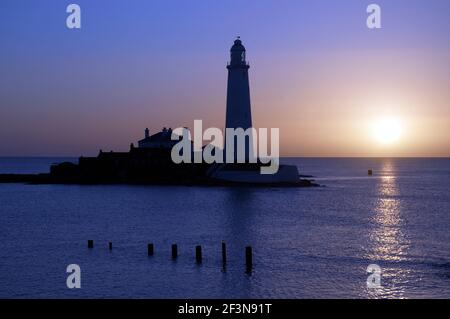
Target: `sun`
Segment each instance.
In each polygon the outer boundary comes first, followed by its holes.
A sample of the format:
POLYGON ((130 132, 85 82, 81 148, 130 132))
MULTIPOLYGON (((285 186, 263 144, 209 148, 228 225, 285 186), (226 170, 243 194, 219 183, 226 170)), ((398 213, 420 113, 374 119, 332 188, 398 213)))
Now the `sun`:
POLYGON ((378 142, 386 145, 395 143, 399 140, 402 133, 402 125, 400 121, 396 118, 382 118, 373 123, 373 135, 378 142))

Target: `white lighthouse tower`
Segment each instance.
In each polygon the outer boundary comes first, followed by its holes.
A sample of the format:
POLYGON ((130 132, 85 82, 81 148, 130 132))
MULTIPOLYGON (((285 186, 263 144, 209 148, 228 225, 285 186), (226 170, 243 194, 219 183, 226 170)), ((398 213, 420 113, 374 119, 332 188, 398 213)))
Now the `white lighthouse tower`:
POLYGON ((252 127, 252 123, 250 99, 249 78, 248 74, 249 66, 246 61, 245 55, 246 50, 239 38, 234 41, 234 45, 231 47, 230 54, 231 58, 227 67, 228 71, 228 75, 226 119, 226 128, 242 128, 245 130, 252 127))
MULTIPOLYGON (((227 66, 228 72, 227 97, 226 106, 226 128, 235 129, 242 128, 244 131, 252 127, 252 122, 250 96, 249 77, 248 73, 249 67, 248 63, 246 61, 246 50, 238 36, 231 48, 230 53, 230 61, 227 66)), ((254 153, 252 136, 250 136, 246 139, 245 146, 245 159, 248 161, 250 148, 254 153)), ((234 144, 234 154, 235 160, 237 155, 237 142, 235 139, 234 144)))
MULTIPOLYGON (((227 66, 228 72, 228 79, 226 109, 226 129, 242 129, 245 131, 253 127, 252 123, 249 82, 249 76, 248 74, 249 66, 246 60, 246 50, 238 36, 231 48, 230 53, 230 61, 227 66)), ((278 171, 271 175, 260 174, 260 165, 258 162, 251 164, 252 157, 256 156, 256 152, 254 143, 257 137, 250 134, 247 137, 245 143, 245 161, 247 164, 241 163, 234 165, 227 163, 212 166, 208 171, 208 175, 216 179, 230 182, 245 183, 266 183, 270 184, 279 183, 297 183, 299 180, 299 174, 296 166, 284 165, 280 165, 278 171)), ((234 158, 236 161, 237 155, 237 139, 235 135, 234 146, 234 158)), ((225 140, 225 149, 228 143, 225 140)))

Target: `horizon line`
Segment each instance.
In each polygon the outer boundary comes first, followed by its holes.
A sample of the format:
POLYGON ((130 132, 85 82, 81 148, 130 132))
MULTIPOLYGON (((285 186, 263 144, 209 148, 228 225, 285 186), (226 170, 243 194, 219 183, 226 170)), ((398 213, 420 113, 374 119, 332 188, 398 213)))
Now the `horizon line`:
MULTIPOLYGON (((279 156, 283 159, 296 158, 312 158, 335 159, 450 159, 450 154, 443 156, 314 156, 316 155, 308 156, 301 156, 303 155, 295 156, 279 156)), ((69 158, 92 157, 97 157, 95 156, 87 156, 81 155, 77 156, 63 155, 4 155, 6 156, 0 155, 0 158, 69 158)))

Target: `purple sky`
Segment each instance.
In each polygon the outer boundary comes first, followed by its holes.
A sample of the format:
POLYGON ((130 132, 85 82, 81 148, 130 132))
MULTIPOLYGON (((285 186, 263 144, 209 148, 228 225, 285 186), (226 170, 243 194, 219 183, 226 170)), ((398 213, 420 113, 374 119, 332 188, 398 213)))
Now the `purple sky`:
POLYGON ((193 126, 193 119, 203 119, 206 126, 224 127, 227 71, 226 65, 233 40, 240 35, 246 48, 249 61, 253 119, 255 127, 280 127, 282 156, 450 156, 450 18, 450 0, 396 0, 382 1, 344 0, 340 1, 322 0, 240 0, 214 1, 202 0, 102 1, 96 0, 50 1, 1 0, 0 5, 0 156, 94 155, 100 150, 125 150, 142 137, 145 126, 154 133, 164 127, 193 126), (372 135, 372 122, 393 116, 401 122, 402 133, 398 141, 390 145, 381 145, 372 135), (382 7, 382 30, 369 30, 366 26, 366 6, 374 1, 382 7), (78 3, 82 10, 82 30, 70 30, 65 26, 68 3, 78 3))

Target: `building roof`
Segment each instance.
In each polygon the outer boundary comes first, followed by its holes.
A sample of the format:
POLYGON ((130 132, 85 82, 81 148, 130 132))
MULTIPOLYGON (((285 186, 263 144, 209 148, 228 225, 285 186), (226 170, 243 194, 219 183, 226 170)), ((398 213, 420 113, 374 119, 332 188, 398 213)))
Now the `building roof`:
POLYGON ((168 129, 164 128, 163 130, 157 133, 145 138, 141 140, 139 140, 139 143, 150 142, 173 142, 172 138, 171 140, 172 133, 172 129, 170 128, 168 129))

